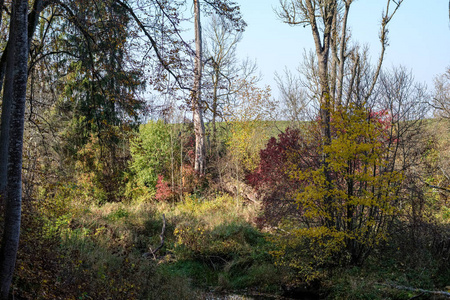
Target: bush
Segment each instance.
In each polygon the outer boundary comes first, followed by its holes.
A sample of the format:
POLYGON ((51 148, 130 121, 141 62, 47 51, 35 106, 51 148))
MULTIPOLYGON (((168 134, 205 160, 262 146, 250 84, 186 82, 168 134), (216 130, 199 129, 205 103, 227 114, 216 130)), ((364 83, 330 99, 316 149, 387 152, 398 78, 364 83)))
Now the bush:
MULTIPOLYGON (((319 166, 319 161, 318 148, 316 144, 318 139, 309 138, 298 129, 292 129, 288 128, 278 135, 278 139, 272 137, 268 142, 266 147, 260 151, 260 161, 258 167, 245 178, 258 192, 262 196, 263 208, 263 214, 258 220, 259 226, 269 225, 276 226, 283 218, 298 217, 299 212, 294 199, 295 197, 294 193, 301 187, 301 182, 292 176, 292 170, 304 169, 319 166)), ((309 128, 311 133, 313 128, 309 128)))
POLYGON ((275 258, 277 264, 291 268, 296 272, 296 277, 306 282, 310 282, 325 279, 337 266, 341 265, 341 261, 346 259, 346 254, 343 250, 345 243, 345 234, 325 227, 301 228, 291 225, 284 225, 281 232, 279 234, 272 236, 272 240, 278 249, 272 252, 275 258))
POLYGON ((156 122, 152 121, 144 125, 141 125, 139 129, 139 134, 131 142, 130 148, 132 156, 131 169, 136 174, 135 179, 139 186, 144 186, 150 190, 155 191, 159 173, 163 175, 170 170, 171 156, 178 152, 176 149, 177 145, 172 142, 170 128, 160 120, 156 122))
POLYGON ((155 199, 159 201, 167 201, 172 200, 175 198, 175 194, 173 190, 170 187, 167 181, 165 181, 162 175, 158 175, 158 180, 156 186, 156 190, 155 199))

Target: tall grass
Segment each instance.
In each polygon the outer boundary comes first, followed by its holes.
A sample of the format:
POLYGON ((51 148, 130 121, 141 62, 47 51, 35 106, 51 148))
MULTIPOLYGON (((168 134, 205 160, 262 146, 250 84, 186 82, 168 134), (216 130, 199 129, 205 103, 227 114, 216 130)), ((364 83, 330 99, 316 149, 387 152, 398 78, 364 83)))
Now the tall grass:
MULTIPOLYGON (((42 238, 57 241, 58 247, 53 250, 57 267, 53 275, 54 285, 52 293, 64 299, 196 299, 200 297, 197 288, 219 287, 223 289, 232 289, 256 286, 268 290, 278 288, 281 275, 277 278, 279 271, 271 262, 270 245, 265 238, 252 224, 258 212, 258 206, 227 195, 218 194, 210 199, 187 195, 179 202, 141 202, 94 204, 66 203, 55 213, 47 213, 43 219, 42 238), (164 213, 166 221, 164 246, 154 256, 144 257, 143 254, 156 248, 161 243, 160 236, 164 213)), ((46 299, 35 295, 36 299, 46 299)))

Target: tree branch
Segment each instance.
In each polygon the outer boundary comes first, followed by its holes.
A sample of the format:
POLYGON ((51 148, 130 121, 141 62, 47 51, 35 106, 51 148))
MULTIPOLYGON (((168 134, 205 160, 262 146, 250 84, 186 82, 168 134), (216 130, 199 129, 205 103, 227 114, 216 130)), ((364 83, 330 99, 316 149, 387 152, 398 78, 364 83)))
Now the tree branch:
POLYGON ((150 252, 144 253, 143 255, 144 257, 148 257, 148 256, 152 255, 155 260, 156 258, 155 254, 163 247, 164 243, 164 237, 165 233, 166 223, 165 215, 163 213, 162 217, 163 219, 163 223, 162 230, 160 236, 161 244, 154 250, 153 251, 150 247, 150 252))
POLYGON ((389 12, 390 4, 391 0, 388 0, 386 10, 382 18, 382 24, 380 34, 380 40, 382 48, 379 59, 377 68, 370 87, 368 91, 367 95, 365 99, 367 101, 371 95, 374 89, 381 71, 382 63, 384 59, 385 51, 388 44, 387 37, 388 31, 387 26, 390 21, 397 11, 401 4, 402 4, 403 0, 399 0, 398 2, 393 1, 396 5, 394 10, 390 15, 389 12))
POLYGON ((125 2, 118 0, 115 1, 121 6, 127 10, 149 40, 152 46, 159 61, 167 72, 174 77, 177 83, 181 89, 190 90, 188 91, 193 92, 192 88, 185 87, 182 83, 180 79, 180 76, 176 75, 170 68, 169 66, 164 60, 160 53, 156 42, 147 30, 146 28, 139 18, 134 12, 132 8, 128 6, 125 2))

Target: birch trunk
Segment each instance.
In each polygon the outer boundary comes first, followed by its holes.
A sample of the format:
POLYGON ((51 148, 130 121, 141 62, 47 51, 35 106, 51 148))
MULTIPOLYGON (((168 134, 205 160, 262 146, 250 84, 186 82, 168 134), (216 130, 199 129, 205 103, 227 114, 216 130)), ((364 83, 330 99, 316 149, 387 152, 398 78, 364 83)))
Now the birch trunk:
POLYGON ((26 93, 27 75, 28 43, 28 30, 27 26, 28 0, 15 0, 12 5, 13 11, 11 21, 12 27, 10 31, 10 39, 14 36, 14 41, 11 45, 12 54, 8 63, 9 68, 13 67, 13 90, 12 95, 11 118, 8 155, 8 165, 6 195, 5 221, 0 256, 0 299, 8 299, 10 287, 15 266, 20 234, 22 191, 22 156, 26 93))
MULTIPOLYGON (((13 51, 8 50, 13 42, 15 36, 10 36, 7 43, 0 60, 0 91, 3 91, 2 111, 0 129, 0 202, 5 196, 7 177, 8 151, 10 126, 12 98, 13 88, 12 84, 13 80, 13 67, 7 68, 7 61, 13 62, 13 51), (3 82, 5 85, 3 88, 3 82)), ((39 16, 43 9, 43 0, 35 0, 33 6, 32 10, 28 16, 28 42, 27 51, 29 51, 32 38, 38 24, 39 16)), ((2 7, 4 1, 0 0, 0 7, 2 7)), ((14 30, 11 25, 10 32, 14 30)))
MULTIPOLYGON (((9 51, 8 47, 4 50, 7 51, 6 56, 6 61, 0 65, 0 75, 4 74, 4 83, 2 105, 0 137, 0 198, 3 204, 4 202, 7 182, 8 156, 9 139, 11 118, 11 112, 13 93, 13 74, 14 68, 13 64, 14 56, 13 51, 9 51)), ((13 44, 16 37, 11 33, 14 31, 13 26, 15 24, 11 24, 10 29, 10 33, 8 45, 13 44)), ((3 78, 0 78, 0 84, 3 84, 3 78)))

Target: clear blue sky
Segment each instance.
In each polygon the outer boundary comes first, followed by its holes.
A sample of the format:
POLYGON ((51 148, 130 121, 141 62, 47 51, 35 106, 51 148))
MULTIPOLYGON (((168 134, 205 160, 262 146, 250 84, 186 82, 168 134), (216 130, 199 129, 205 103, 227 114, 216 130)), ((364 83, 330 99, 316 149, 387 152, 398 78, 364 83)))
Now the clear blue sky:
MULTIPOLYGON (((403 66, 412 71, 416 81, 426 83, 431 92, 434 77, 444 72, 447 66, 450 66, 450 33, 448 5, 448 0, 405 0, 389 26, 389 45, 383 67, 403 66)), ((278 94, 274 79, 274 72, 282 73, 285 66, 294 71, 300 64, 304 49, 308 50, 313 48, 313 41, 309 26, 305 28, 301 26, 291 27, 278 19, 273 10, 279 6, 279 0, 236 0, 240 5, 244 18, 248 24, 242 41, 238 47, 238 56, 255 59, 264 78, 261 84, 268 84, 272 86, 274 97, 278 94)), ((372 60, 376 60, 380 51, 378 36, 381 14, 386 4, 386 0, 356 0, 352 6, 349 19, 349 25, 352 32, 353 40, 362 45, 369 44, 372 60)))

